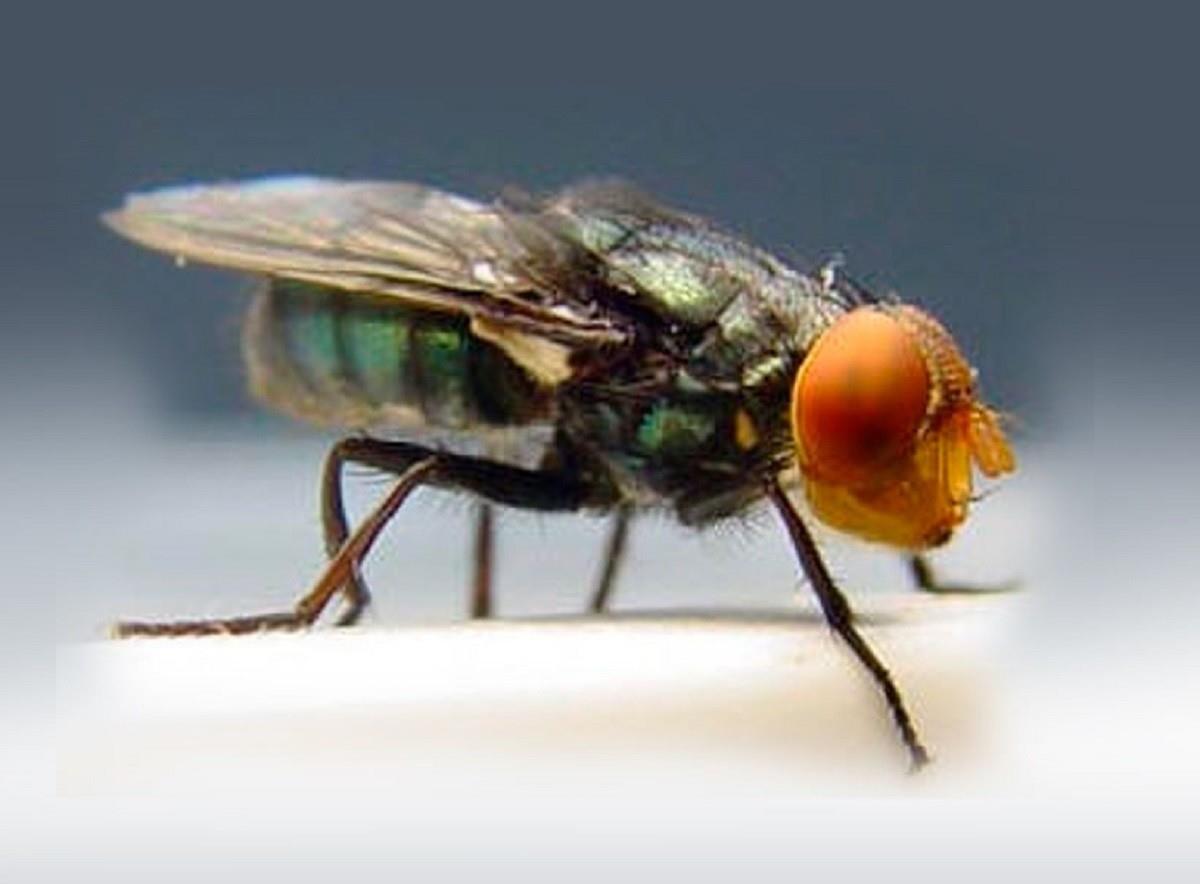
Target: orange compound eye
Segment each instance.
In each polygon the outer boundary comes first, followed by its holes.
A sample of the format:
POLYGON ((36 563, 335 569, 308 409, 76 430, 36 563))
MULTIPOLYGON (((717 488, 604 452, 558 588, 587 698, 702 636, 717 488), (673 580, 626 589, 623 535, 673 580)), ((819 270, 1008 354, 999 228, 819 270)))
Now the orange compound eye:
POLYGON ((889 314, 875 308, 859 308, 838 319, 815 343, 798 371, 792 395, 792 423, 802 468, 809 474, 837 484, 858 485, 871 481, 873 471, 910 448, 926 413, 930 396, 930 378, 922 353, 911 333, 889 314))

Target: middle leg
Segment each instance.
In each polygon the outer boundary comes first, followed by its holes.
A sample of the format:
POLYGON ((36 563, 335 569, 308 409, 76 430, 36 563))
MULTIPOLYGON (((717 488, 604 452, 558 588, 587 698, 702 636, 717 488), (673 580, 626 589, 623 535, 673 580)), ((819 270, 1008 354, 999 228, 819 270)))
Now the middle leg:
POLYGON ((629 526, 632 516, 632 507, 626 504, 619 507, 613 520, 605 550, 605 556, 599 578, 590 600, 589 611, 594 614, 604 613, 608 609, 618 570, 626 548, 629 526))
POLYGON ((475 619, 486 619, 492 615, 492 582, 494 551, 494 520, 493 507, 487 501, 480 501, 476 504, 474 516, 475 524, 473 555, 473 568, 470 610, 470 616, 475 619))

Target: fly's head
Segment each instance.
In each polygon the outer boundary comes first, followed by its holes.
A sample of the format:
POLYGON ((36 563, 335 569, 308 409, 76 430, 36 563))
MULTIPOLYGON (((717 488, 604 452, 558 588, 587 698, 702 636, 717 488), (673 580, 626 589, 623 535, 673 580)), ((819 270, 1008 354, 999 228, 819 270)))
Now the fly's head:
POLYGON ((978 399, 973 372, 947 331, 933 317, 911 306, 879 305, 858 308, 840 317, 814 342, 797 372, 790 401, 792 430, 808 501, 818 518, 833 527, 869 540, 911 550, 943 544, 966 517, 972 494, 972 463, 989 478, 1013 471, 1016 462, 995 413, 978 399))

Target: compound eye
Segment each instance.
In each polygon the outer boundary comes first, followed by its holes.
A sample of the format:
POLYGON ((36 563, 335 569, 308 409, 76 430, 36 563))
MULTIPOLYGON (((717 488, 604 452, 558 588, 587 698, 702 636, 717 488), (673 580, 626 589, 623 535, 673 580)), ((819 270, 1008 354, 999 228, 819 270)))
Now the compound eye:
POLYGON ((927 411, 930 393, 930 381, 924 358, 912 334, 892 316, 875 308, 859 308, 838 319, 815 343, 798 371, 792 395, 792 423, 802 468, 810 474, 838 484, 859 485, 870 481, 877 472, 911 447, 927 411))

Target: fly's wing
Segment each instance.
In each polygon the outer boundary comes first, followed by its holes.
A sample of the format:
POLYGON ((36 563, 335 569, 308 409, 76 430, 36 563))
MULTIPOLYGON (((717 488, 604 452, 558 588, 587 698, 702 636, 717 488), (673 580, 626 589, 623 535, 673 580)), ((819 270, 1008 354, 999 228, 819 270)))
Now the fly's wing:
POLYGON ((103 216, 109 225, 132 240, 184 260, 309 282, 340 289, 397 297, 414 307, 466 315, 492 336, 524 335, 552 340, 569 348, 621 345, 628 334, 586 303, 566 297, 549 280, 570 275, 571 245, 545 229, 515 230, 518 218, 502 210, 419 185, 395 182, 348 181, 303 177, 281 177, 241 183, 173 187, 128 197, 123 207, 103 216))

